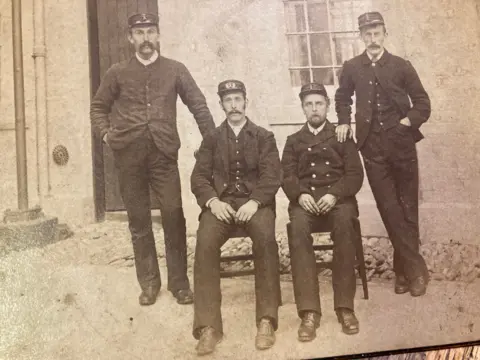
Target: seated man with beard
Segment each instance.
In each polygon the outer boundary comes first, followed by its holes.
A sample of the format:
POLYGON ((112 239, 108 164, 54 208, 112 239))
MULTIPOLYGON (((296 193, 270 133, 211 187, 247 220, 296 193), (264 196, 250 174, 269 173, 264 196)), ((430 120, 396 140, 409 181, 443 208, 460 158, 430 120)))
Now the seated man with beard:
POLYGON ((290 201, 289 214, 291 225, 291 233, 289 237, 289 245, 294 291, 298 315, 302 319, 298 333, 299 341, 310 341, 314 339, 320 322, 321 310, 316 263, 311 232, 314 222, 326 221, 332 230, 331 234, 334 245, 332 276, 335 312, 345 334, 356 334, 359 330, 358 321, 354 313, 354 297, 356 289, 355 262, 355 241, 359 241, 360 233, 357 202, 355 196, 362 186, 364 174, 361 162, 354 141, 350 139, 342 144, 336 139, 335 128, 326 118, 329 105, 329 99, 323 84, 311 83, 303 86, 299 95, 307 121, 301 129, 287 138, 282 158, 284 177, 283 189, 290 201))

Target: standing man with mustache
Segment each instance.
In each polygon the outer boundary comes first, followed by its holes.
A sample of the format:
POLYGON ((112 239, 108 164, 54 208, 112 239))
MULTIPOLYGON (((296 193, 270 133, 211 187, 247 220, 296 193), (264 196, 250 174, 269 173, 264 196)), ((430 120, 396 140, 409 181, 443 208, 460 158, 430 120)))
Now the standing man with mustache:
POLYGON ((431 112, 430 100, 414 68, 410 62, 390 53, 383 47, 387 34, 384 19, 379 12, 369 12, 359 16, 358 21, 361 37, 366 46, 366 51, 350 60, 345 62, 339 80, 339 87, 335 96, 339 125, 336 130, 339 141, 344 141, 353 135, 350 127, 352 98, 354 92, 356 97, 356 130, 357 146, 363 157, 367 176, 382 219, 394 249, 395 293, 400 294, 410 291, 412 297, 425 294, 429 278, 426 263, 419 251, 418 186, 418 164, 416 143, 424 137, 418 128, 429 119, 431 112))
POLYGON ((182 63, 159 55, 159 33, 158 16, 154 14, 135 14, 128 18, 128 39, 135 49, 135 55, 128 60, 115 64, 108 69, 92 101, 90 113, 92 126, 97 135, 112 149, 118 171, 121 194, 126 207, 134 253, 137 276, 142 291, 139 298, 140 305, 154 304, 161 287, 161 280, 152 226, 149 189, 150 185, 159 200, 165 239, 165 249, 168 273, 168 289, 180 304, 192 304, 193 296, 187 275, 186 226, 182 205, 180 181, 178 167, 178 152, 180 144, 176 121, 176 104, 178 95, 193 115, 203 136, 214 129, 215 125, 203 94, 188 70, 182 63))

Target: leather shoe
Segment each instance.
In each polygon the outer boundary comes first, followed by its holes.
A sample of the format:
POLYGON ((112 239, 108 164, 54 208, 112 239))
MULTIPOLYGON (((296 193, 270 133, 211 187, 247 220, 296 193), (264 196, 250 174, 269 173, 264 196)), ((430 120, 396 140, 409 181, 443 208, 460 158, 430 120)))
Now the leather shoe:
POLYGON ((192 304, 193 302, 193 293, 190 289, 186 289, 184 290, 180 290, 175 293, 174 296, 177 300, 177 303, 180 304, 184 305, 187 304, 192 304))
POLYGON ((142 292, 139 297, 139 304, 142 306, 146 306, 154 304, 156 301, 157 296, 159 291, 154 287, 149 287, 142 291, 142 292))
POLYGON ((274 345, 276 339, 275 336, 275 331, 272 324, 270 320, 262 317, 258 326, 255 342, 256 349, 263 350, 270 348, 274 345))
POLYGON ((350 335, 355 334, 359 332, 359 323, 353 311, 349 309, 343 308, 341 308, 336 311, 338 320, 341 323, 343 332, 350 335))
POLYGON ((215 350, 216 345, 222 340, 222 335, 217 332, 214 328, 210 327, 204 327, 201 331, 199 340, 196 347, 197 354, 201 356, 211 353, 215 350))
POLYGON ((320 324, 320 314, 312 311, 308 311, 303 314, 302 319, 300 326, 298 330, 298 337, 299 341, 305 342, 312 341, 316 336, 316 330, 320 324))
POLYGON ((401 275, 397 276, 396 275, 395 286, 395 293, 398 294, 403 294, 409 291, 409 285, 408 281, 405 276, 401 275))
POLYGON ((428 282, 428 278, 424 276, 420 276, 411 281, 410 286, 410 292, 412 296, 420 296, 425 295, 428 282))

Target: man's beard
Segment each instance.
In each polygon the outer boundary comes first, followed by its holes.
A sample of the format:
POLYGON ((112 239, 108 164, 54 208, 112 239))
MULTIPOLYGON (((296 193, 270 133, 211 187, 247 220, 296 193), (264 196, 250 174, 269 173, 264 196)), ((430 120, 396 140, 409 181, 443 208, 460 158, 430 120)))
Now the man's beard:
POLYGON ((312 127, 317 128, 321 126, 326 120, 326 117, 324 118, 319 115, 312 115, 308 120, 309 123, 312 127))

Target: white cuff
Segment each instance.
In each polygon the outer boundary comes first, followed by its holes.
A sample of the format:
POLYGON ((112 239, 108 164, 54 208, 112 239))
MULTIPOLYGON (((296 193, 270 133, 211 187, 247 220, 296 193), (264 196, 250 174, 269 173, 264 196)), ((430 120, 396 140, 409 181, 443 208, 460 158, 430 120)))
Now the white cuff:
POLYGON ((209 204, 214 200, 219 198, 218 197, 214 197, 210 199, 206 202, 205 206, 208 208, 209 208, 209 204))

